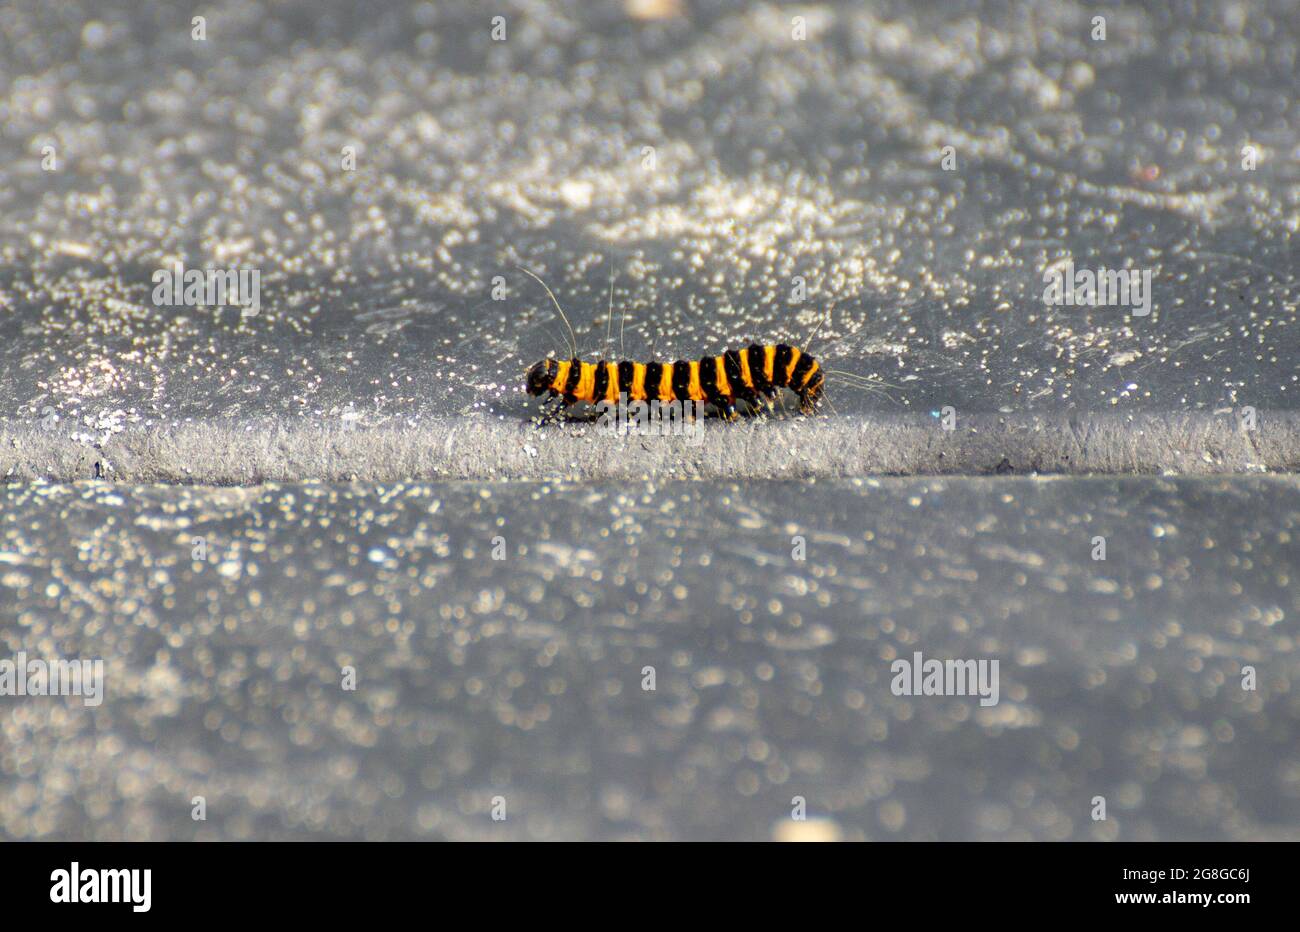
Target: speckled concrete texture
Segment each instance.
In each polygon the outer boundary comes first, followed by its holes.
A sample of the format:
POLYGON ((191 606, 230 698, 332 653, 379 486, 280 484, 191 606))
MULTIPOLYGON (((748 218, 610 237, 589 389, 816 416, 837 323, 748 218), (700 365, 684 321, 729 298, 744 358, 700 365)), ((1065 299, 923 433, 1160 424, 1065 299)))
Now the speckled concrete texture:
POLYGON ((1300 588, 1300 382, 1296 243, 1300 228, 1300 19, 1291 0, 1098 6, 1074 2, 766 4, 688 0, 360 3, 349 0, 11 0, 0 7, 0 839, 1300 839, 1300 588), (540 430, 521 388, 526 365, 573 349, 567 323, 526 267, 556 292, 584 358, 690 359, 754 341, 812 343, 829 376, 825 411, 703 424, 696 438, 609 435, 584 412, 540 430), (3 693, 4 663, 15 657, 104 661, 104 702, 3 693), (999 664, 998 699, 897 693, 892 664, 916 657, 999 664), (1142 298, 1088 305, 1049 302, 1051 274, 1105 269, 1133 274, 1142 298), (162 295, 158 279, 177 267, 243 272, 256 306, 162 295))
MULTIPOLYGON (((633 17, 620 3, 503 4, 504 40, 493 41, 490 5, 306 3, 97 3, 11 3, 0 16, 0 211, 0 457, 9 477, 90 478, 89 467, 126 480, 235 482, 246 471, 283 478, 398 478, 384 457, 353 456, 298 473, 230 456, 234 436, 264 447, 323 422, 393 427, 427 448, 422 477, 487 476, 479 448, 431 443, 455 430, 517 449, 530 407, 520 390, 524 367, 570 342, 547 296, 518 266, 542 273, 568 308, 583 354, 688 359, 754 340, 802 342, 829 313, 814 347, 830 370, 830 430, 843 425, 855 471, 947 471, 937 452, 992 469, 1005 455, 917 440, 901 461, 872 461, 869 449, 951 405, 959 417, 1000 414, 1018 429, 1044 417, 1063 441, 1046 452, 1056 469, 1070 469, 1068 418, 1093 414, 1196 418, 1199 430, 1253 407, 1269 458, 1229 457, 1216 468, 1293 468, 1298 382, 1295 245, 1300 144, 1294 87, 1298 27, 1288 3, 1161 4, 1112 10, 1098 41, 1089 4, 845 4, 794 9, 733 3, 667 5, 683 14, 633 17), (153 275, 174 265, 258 271, 259 309, 157 305, 153 275), (1045 304, 1043 272, 1067 264, 1151 273, 1149 308, 1045 304), (192 38, 191 13, 205 16, 205 40, 192 38), (178 435, 179 457, 157 449, 178 435)), ((562 460, 600 460, 610 477, 637 473, 638 450, 607 443, 598 456, 554 430, 528 444, 555 454, 516 460, 508 474, 552 475, 562 460)), ((1212 442, 1181 458, 1176 436, 1138 421, 1117 448, 1073 468, 1096 471, 1131 447, 1155 470, 1183 471, 1216 455, 1212 442)), ((688 460, 665 457, 657 475, 694 475, 688 460)), ((717 439, 738 471, 744 446, 717 439)))
POLYGON ((1294 477, 1246 479, 896 479, 835 482, 675 482, 638 487, 537 483, 176 489, 91 483, 13 487, 0 498, 0 582, 17 625, 0 635, 0 655, 26 650, 105 660, 104 704, 29 697, 5 716, 0 758, 0 830, 12 837, 171 838, 769 838, 796 830, 866 839, 1300 839, 1300 662, 1293 619, 1300 610, 1300 485, 1294 477), (896 695, 892 662, 915 655, 999 661, 997 704, 971 697, 896 695), (789 821, 793 797, 804 796, 812 824, 789 821), (192 797, 206 797, 208 821, 191 821, 192 797), (1108 819, 1092 821, 1093 797, 1108 799, 1108 819), (506 821, 490 818, 496 796, 505 799, 506 821), (346 667, 355 669, 356 690, 341 688, 346 667))

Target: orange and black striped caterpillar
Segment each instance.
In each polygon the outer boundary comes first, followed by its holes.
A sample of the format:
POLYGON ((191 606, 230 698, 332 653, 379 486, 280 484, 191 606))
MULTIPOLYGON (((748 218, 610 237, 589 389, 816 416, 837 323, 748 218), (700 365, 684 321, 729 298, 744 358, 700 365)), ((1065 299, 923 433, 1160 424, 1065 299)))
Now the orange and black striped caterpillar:
MULTIPOLYGON (((588 363, 578 358, 577 342, 572 326, 551 289, 535 274, 522 266, 518 267, 539 283, 546 291, 567 328, 573 357, 567 360, 549 357, 531 366, 526 377, 527 394, 560 399, 538 424, 545 424, 579 401, 591 404, 617 403, 622 395, 630 402, 693 402, 700 413, 709 404, 727 421, 737 418, 736 401, 744 402, 751 410, 771 410, 779 389, 788 388, 798 396, 800 411, 807 416, 816 413, 824 388, 824 371, 816 359, 805 351, 785 344, 757 344, 692 361, 638 363, 629 360, 588 363)), ((613 317, 613 277, 611 272, 610 307, 606 328, 613 317)), ((856 375, 837 372, 855 384, 867 382, 856 375)), ((805 346, 820 330, 820 323, 805 346)))
POLYGON ((728 421, 737 417, 736 401, 746 402, 752 410, 769 406, 780 388, 788 388, 798 396, 802 414, 814 414, 824 386, 824 375, 817 360, 798 348, 783 344, 754 345, 691 361, 637 363, 630 361, 588 363, 576 358, 561 360, 550 357, 533 365, 527 375, 526 389, 529 395, 559 398, 559 403, 542 418, 544 424, 575 403, 617 402, 621 393, 630 401, 692 401, 710 404, 728 421))

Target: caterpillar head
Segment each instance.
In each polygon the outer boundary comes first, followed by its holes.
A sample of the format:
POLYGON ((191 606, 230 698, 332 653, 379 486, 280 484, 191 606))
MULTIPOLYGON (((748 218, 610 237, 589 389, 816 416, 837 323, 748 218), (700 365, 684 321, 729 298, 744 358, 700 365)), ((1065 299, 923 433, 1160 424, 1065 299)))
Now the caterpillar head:
POLYGON ((537 363, 529 369, 526 379, 526 390, 529 395, 538 396, 545 394, 549 389, 554 380, 557 365, 554 359, 547 359, 537 363))

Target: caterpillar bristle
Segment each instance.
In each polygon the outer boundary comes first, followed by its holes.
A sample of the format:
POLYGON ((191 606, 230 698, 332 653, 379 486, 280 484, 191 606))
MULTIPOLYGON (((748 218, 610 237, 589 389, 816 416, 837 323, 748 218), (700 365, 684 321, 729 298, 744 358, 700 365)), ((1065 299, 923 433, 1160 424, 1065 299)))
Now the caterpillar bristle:
POLYGON ((578 356, 578 350, 576 336, 572 327, 568 319, 554 294, 542 279, 531 271, 522 266, 516 266, 522 271, 538 282, 545 290, 550 297, 556 309, 559 313, 567 328, 570 338, 570 343, 574 359, 578 356))
POLYGON ((848 385, 857 388, 870 394, 885 398, 898 404, 897 400, 885 389, 891 389, 901 390, 901 386, 875 377, 868 378, 859 374, 841 370, 823 369, 823 371, 848 385))

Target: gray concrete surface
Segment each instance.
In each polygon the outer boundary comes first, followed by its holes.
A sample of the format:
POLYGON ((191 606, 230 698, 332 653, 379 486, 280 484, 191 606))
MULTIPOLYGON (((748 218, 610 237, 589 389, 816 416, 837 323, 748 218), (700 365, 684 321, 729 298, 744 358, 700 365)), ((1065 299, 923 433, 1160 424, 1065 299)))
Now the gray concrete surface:
POLYGON ((422 478, 525 479, 539 476, 589 479, 756 478, 827 478, 885 474, 1093 473, 1218 474, 1293 470, 1300 465, 1300 412, 1257 412, 1255 429, 1244 429, 1239 413, 1226 410, 1211 414, 1166 412, 1135 414, 1092 413, 1064 416, 957 415, 951 432, 943 428, 942 415, 890 417, 869 416, 761 418, 730 424, 708 417, 694 435, 609 433, 596 415, 541 429, 515 418, 491 421, 470 417, 378 426, 328 421, 186 423, 167 430, 145 425, 112 435, 108 443, 74 442, 41 428, 20 428, 0 450, 0 474, 13 481, 59 476, 103 476, 122 481, 240 484, 313 478, 331 481, 395 482, 422 478))
POLYGON ((1299 609, 1300 485, 1296 478, 1048 480, 1001 478, 621 485, 526 483, 182 489, 93 483, 10 487, 0 500, 0 591, 13 624, 0 628, 0 657, 20 650, 105 660, 105 701, 93 710, 74 699, 8 698, 0 750, 0 833, 15 838, 784 838, 794 796, 807 799, 806 834, 873 839, 1300 839, 1300 662, 1294 620, 1299 609), (999 699, 894 695, 890 662, 919 651, 927 658, 999 660, 999 699), (192 797, 206 797, 207 822, 190 819, 192 797), (1107 820, 1091 820, 1094 796, 1107 798, 1107 820), (1257 690, 1242 689, 1243 666, 1256 668, 1257 690), (356 668, 356 691, 340 688, 345 666, 356 668), (505 798, 506 821, 490 818, 494 796, 505 798), (1096 536, 1106 538, 1106 561, 1091 560, 1096 536), (655 667, 655 690, 643 690, 644 668, 655 667), (205 560, 193 561, 195 537, 205 539, 205 560), (804 561, 793 559, 794 536, 804 537, 804 561))
MULTIPOLYGON (((833 306, 815 345, 830 367, 873 380, 866 391, 832 374, 827 422, 855 473, 986 469, 1018 454, 1013 442, 989 451, 971 431, 938 441, 919 430, 947 405, 974 425, 991 416, 1047 445, 1034 454, 1055 469, 1104 470, 1133 459, 1151 471, 1290 469, 1297 464, 1296 187, 1300 180, 1294 76, 1299 26, 1289 3, 1156 5, 1110 9, 1105 41, 1092 39, 1092 4, 977 4, 916 10, 904 2, 785 8, 734 3, 680 5, 690 14, 638 21, 619 3, 504 4, 505 41, 492 41, 492 8, 476 4, 233 3, 95 3, 10 3, 0 21, 0 370, 0 476, 70 480, 101 473, 128 481, 240 482, 243 477, 376 479, 556 475, 559 462, 597 459, 608 478, 645 472, 639 451, 606 443, 598 456, 554 430, 530 457, 513 456, 531 407, 520 391, 524 366, 568 344, 547 295, 516 266, 544 274, 570 312, 584 354, 687 359, 753 340, 802 342, 833 306), (1078 268, 1127 267, 1152 273, 1150 309, 1045 305, 1043 270, 1070 259, 1078 268), (153 274, 176 263, 259 272, 261 309, 155 306, 153 274), (383 428, 422 452, 418 464, 354 450, 331 461, 309 453, 326 427, 342 424, 383 428), (1095 455, 1080 462, 1069 419, 1095 416, 1120 429, 1092 431, 1095 455), (1257 437, 1228 439, 1218 423, 1251 406, 1261 414, 1257 437), (191 13, 206 16, 206 40, 192 39, 191 13), (607 324, 609 274, 616 273, 612 327, 607 324), (804 15, 805 40, 792 38, 791 16, 804 15), (41 170, 45 145, 55 147, 54 171, 41 170), (1245 145, 1259 155, 1255 170, 1242 169, 1245 145), (1187 432, 1158 426, 1171 417, 1190 423, 1187 432)), ((746 474, 747 440, 711 439, 726 465, 700 471, 683 455, 655 463, 657 476, 746 474)))
POLYGON ((736 2, 353 3, 348 0, 15 0, 0 7, 0 663, 16 654, 105 660, 108 697, 93 709, 69 699, 0 696, 0 838, 1289 838, 1300 835, 1296 635, 1296 477, 1300 454, 1296 247, 1300 158, 1295 80, 1300 26, 1292 3, 1025 3, 764 5, 736 2), (570 314, 582 353, 680 359, 755 340, 802 342, 834 307, 813 348, 831 372, 826 415, 704 425, 703 442, 606 436, 584 419, 538 431, 520 389, 525 365, 567 346, 565 325, 522 265, 544 276, 570 314), (1001 701, 893 695, 888 662, 918 649, 931 657, 999 659, 1001 701), (1064 263, 1151 272, 1151 307, 1048 305, 1042 275, 1064 263), (179 263, 259 275, 259 309, 156 303, 154 275, 179 263), (793 796, 805 796, 813 822, 787 823, 793 796), (357 691, 339 689, 341 667, 357 667, 357 691), (807 561, 790 560, 793 536, 806 537, 807 561), (208 821, 189 818, 196 795, 208 799, 208 821))

